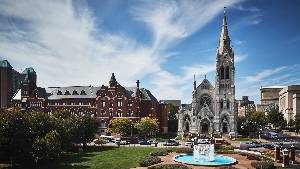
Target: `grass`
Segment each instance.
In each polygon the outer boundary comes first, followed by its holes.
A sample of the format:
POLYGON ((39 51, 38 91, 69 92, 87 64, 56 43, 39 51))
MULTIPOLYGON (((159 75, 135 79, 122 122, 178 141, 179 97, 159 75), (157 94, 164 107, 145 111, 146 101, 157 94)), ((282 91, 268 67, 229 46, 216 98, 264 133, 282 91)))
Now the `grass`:
MULTIPOLYGON (((139 166, 139 160, 151 152, 160 150, 158 148, 150 147, 119 147, 121 148, 113 147, 102 147, 104 148, 97 147, 93 147, 95 148, 90 148, 82 152, 76 153, 68 153, 66 154, 58 160, 36 166, 36 168, 43 169, 123 169, 135 167, 139 166)), ((1 164, 0 168, 1 169, 1 164)))

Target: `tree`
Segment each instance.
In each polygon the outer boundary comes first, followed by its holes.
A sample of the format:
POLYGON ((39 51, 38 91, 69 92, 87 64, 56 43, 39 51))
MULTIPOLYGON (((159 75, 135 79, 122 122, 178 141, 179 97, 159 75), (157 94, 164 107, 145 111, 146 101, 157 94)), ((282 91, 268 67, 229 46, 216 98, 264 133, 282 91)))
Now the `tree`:
POLYGON ((57 131, 54 130, 49 132, 43 137, 40 137, 36 138, 32 146, 33 148, 33 157, 35 162, 37 163, 41 161, 45 161, 50 159, 59 157, 62 151, 61 148, 61 144, 59 134, 57 131))
POLYGON ((177 116, 176 116, 178 112, 177 111, 177 110, 175 106, 171 104, 167 104, 166 107, 168 114, 168 131, 171 132, 177 132, 178 128, 178 121, 177 116))
POLYGON ((141 135, 142 135, 146 138, 148 136, 156 134, 159 130, 159 124, 157 119, 155 118, 145 117, 143 118, 139 121, 136 123, 135 122, 135 127, 141 135))
POLYGON ((279 107, 277 106, 271 106, 269 109, 267 117, 268 124, 269 123, 273 124, 274 127, 278 127, 283 128, 285 127, 287 122, 284 119, 284 115, 280 112, 279 111, 279 107))
POLYGON ((251 112, 253 113, 249 113, 247 117, 248 120, 252 122, 256 122, 257 125, 262 127, 263 126, 267 124, 266 117, 264 112, 251 112))
POLYGON ((130 135, 132 131, 133 123, 130 119, 124 118, 116 118, 111 120, 111 124, 110 131, 114 133, 118 133, 122 135, 122 136, 126 136, 130 135))
POLYGON ((295 116, 295 120, 294 123, 296 132, 298 133, 300 129, 300 114, 296 114, 295 116))
POLYGON ((76 116, 78 117, 74 118, 73 124, 74 122, 74 142, 77 143, 82 143, 84 147, 86 144, 86 143, 90 142, 95 138, 95 134, 97 130, 98 126, 97 127, 97 122, 95 118, 88 115, 83 115, 85 116, 76 116))

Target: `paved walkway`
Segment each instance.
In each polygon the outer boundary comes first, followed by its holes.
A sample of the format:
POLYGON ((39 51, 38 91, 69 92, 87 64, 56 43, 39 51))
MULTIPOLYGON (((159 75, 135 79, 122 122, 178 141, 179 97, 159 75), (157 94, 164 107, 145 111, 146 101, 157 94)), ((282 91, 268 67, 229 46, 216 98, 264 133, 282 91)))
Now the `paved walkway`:
MULTIPOLYGON (((237 164, 232 165, 233 167, 241 169, 255 169, 251 166, 251 162, 252 162, 256 160, 249 160, 244 156, 242 156, 238 154, 221 154, 224 155, 235 158, 238 162, 237 164)), ((160 157, 162 161, 161 165, 162 164, 181 164, 179 163, 174 161, 173 158, 176 155, 178 155, 178 153, 171 153, 166 156, 164 156, 160 157)), ((190 168, 197 169, 217 169, 221 167, 208 167, 200 166, 186 165, 190 167, 190 168)), ((134 169, 145 169, 148 167, 138 167, 134 169)))

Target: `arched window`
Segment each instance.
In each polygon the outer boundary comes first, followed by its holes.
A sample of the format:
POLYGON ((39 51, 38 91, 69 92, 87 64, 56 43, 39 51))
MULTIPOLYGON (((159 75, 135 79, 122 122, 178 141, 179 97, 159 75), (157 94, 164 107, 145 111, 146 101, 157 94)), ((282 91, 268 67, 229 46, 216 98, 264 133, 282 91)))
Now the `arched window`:
POLYGON ((122 107, 122 98, 120 97, 118 97, 117 101, 117 105, 118 107, 122 107))
POLYGON ((224 68, 225 67, 221 66, 220 71, 221 79, 224 79, 224 68))
POLYGON ((220 108, 223 109, 223 101, 221 101, 220 104, 220 108))
POLYGON ((103 109, 101 112, 101 116, 104 117, 105 117, 105 111, 103 109))
POLYGON ((101 127, 104 128, 106 127, 106 123, 104 119, 102 119, 101 122, 101 127))
POLYGON ((112 100, 109 104, 109 107, 112 108, 113 108, 113 104, 112 100))
POLYGON ((230 75, 230 73, 229 66, 226 66, 226 74, 225 72, 226 76, 226 79, 229 79, 230 75))
POLYGON ((111 108, 109 111, 109 116, 112 117, 113 117, 113 110, 111 108))
POLYGON ((227 106, 228 110, 230 106, 230 103, 228 99, 227 101, 227 106))

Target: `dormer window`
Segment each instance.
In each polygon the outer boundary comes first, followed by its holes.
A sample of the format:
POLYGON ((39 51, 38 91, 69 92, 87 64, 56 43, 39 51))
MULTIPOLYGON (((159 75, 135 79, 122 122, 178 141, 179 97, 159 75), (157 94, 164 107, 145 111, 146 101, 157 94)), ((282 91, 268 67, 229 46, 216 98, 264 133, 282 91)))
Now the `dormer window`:
POLYGON ((57 95, 62 95, 62 93, 63 92, 59 91, 58 90, 57 95))
POLYGON ((79 95, 77 91, 75 89, 72 94, 73 95, 79 95))
POLYGON ((71 95, 71 93, 67 90, 66 90, 64 95, 71 95))
POLYGON ((80 95, 86 95, 86 92, 83 90, 82 89, 80 95))

